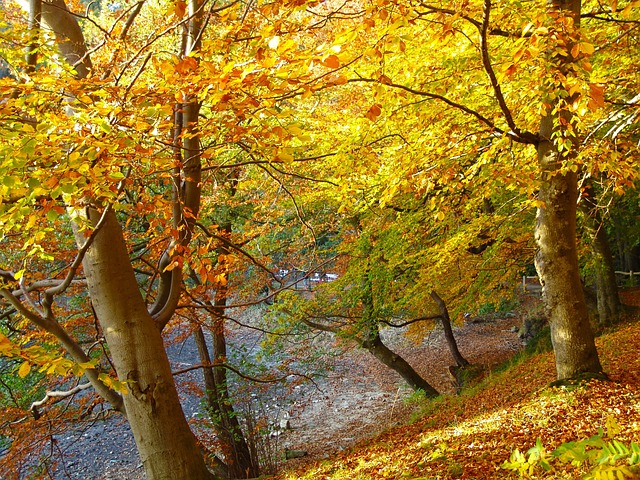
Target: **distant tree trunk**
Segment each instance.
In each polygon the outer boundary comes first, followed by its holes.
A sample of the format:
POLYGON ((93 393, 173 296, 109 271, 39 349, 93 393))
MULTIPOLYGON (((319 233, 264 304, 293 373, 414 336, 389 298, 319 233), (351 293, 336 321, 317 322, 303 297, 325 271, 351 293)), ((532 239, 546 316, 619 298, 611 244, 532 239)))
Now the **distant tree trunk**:
MULTIPOLYGON (((207 388, 209 404, 212 408, 212 415, 216 427, 216 431, 223 446, 226 461, 229 472, 231 478, 252 478, 260 476, 258 459, 252 455, 239 422, 238 416, 234 410, 228 387, 226 369, 219 367, 210 370, 207 388)), ((225 329, 225 316, 228 299, 228 281, 229 277, 227 256, 232 253, 224 242, 218 249, 219 257, 218 265, 223 271, 224 280, 217 286, 211 311, 213 315, 213 327, 211 331, 213 336, 213 364, 226 362, 227 355, 225 329)), ((219 226, 220 232, 225 239, 230 240, 232 226, 229 221, 219 226)), ((202 354, 208 356, 209 352, 205 342, 204 347, 202 354)))
POLYGON ((431 398, 439 396, 439 392, 418 374, 406 360, 388 348, 382 341, 378 333, 374 335, 360 344, 382 363, 396 372, 406 381, 411 388, 423 391, 427 397, 431 398))
POLYGON ((463 357, 458 348, 451 325, 451 322, 448 310, 444 301, 434 290, 430 294, 431 298, 435 301, 438 306, 440 312, 440 316, 443 326, 446 341, 452 356, 454 359, 458 367, 463 367, 469 365, 469 362, 463 357))
POLYGON ((409 363, 403 358, 389 349, 382 341, 379 334, 379 321, 374 304, 372 283, 369 277, 370 272, 367 267, 363 275, 363 280, 361 300, 363 307, 363 338, 360 343, 362 347, 366 349, 382 363, 396 372, 415 390, 422 390, 427 397, 436 397, 440 393, 417 373, 409 363))
MULTIPOLYGON (((84 258, 83 266, 92 303, 106 340, 120 381, 126 382, 130 393, 123 396, 126 412, 148 480, 174 480, 178 479, 209 480, 214 477, 208 470, 194 437, 186 421, 180 404, 160 332, 147 309, 137 283, 120 226, 113 212, 107 212, 105 220, 84 258)), ((101 215, 96 209, 88 208, 89 225, 95 226, 101 215)), ((86 240, 85 234, 77 229, 77 223, 73 222, 77 244, 82 245, 86 240)))
MULTIPOLYGON (((578 148, 579 142, 571 133, 572 117, 567 105, 571 100, 557 97, 553 104, 547 106, 540 123, 540 141, 537 148, 540 173, 539 205, 537 212, 535 234, 538 249, 535 262, 543 289, 543 296, 549 319, 558 379, 572 378, 585 373, 597 374, 602 372, 590 324, 583 290, 580 282, 576 237, 576 219, 578 194, 577 173, 563 167, 563 161, 573 159, 572 154, 567 155, 558 145, 558 138, 571 142, 573 149, 578 148)), ((556 40, 560 46, 570 52, 572 43, 571 34, 577 33, 581 7, 580 0, 551 0, 549 16, 556 40), (564 30, 572 21, 575 26, 568 35, 564 30)), ((571 69, 574 58, 556 55, 548 61, 560 77, 576 75, 571 69)), ((553 85, 547 85, 549 89, 558 89, 553 85)))
POLYGON ((619 296, 612 254, 609 241, 603 223, 593 202, 593 193, 581 202, 580 207, 583 213, 585 228, 591 238, 593 255, 595 262, 597 297, 597 306, 600 325, 606 325, 616 322, 623 309, 619 296))

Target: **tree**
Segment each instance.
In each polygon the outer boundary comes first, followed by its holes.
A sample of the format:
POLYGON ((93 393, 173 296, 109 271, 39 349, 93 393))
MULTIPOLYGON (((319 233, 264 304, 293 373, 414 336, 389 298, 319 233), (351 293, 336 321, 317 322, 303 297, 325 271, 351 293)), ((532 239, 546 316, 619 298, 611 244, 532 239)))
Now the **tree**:
MULTIPOLYGON (((395 164, 385 165, 388 188, 379 197, 386 203, 410 192, 430 203, 444 224, 448 216, 463 213, 450 207, 452 191, 476 205, 483 199, 493 200, 500 188, 522 195, 519 207, 536 206, 535 238, 537 247, 536 264, 543 285, 557 362, 557 378, 567 378, 601 371, 580 282, 576 236, 576 207, 579 197, 578 171, 605 172, 618 147, 610 143, 594 141, 590 133, 607 116, 600 78, 622 74, 626 79, 631 73, 621 69, 609 72, 619 44, 615 39, 616 30, 625 37, 623 25, 633 8, 604 7, 597 13, 583 12, 580 2, 550 2, 547 9, 532 5, 498 4, 488 1, 468 3, 459 8, 448 8, 437 3, 386 2, 371 11, 371 29, 379 28, 367 53, 371 62, 367 67, 361 64, 345 82, 372 85, 369 105, 374 104, 365 115, 377 124, 379 137, 401 136, 394 148, 395 164), (610 42, 596 52, 586 34, 610 42), (580 27, 581 15, 589 22, 589 30, 580 27), (598 149, 606 158, 588 155, 598 149), (531 160, 533 148, 537 154, 537 163, 531 160), (464 88, 460 87, 459 78, 464 78, 464 88)), ((472 227, 459 215, 447 223, 469 239, 472 227)), ((502 225, 500 235, 503 248, 508 240, 518 242, 502 225)))
MULTIPOLYGON (((129 419, 148 478, 211 478, 181 409, 161 336, 183 296, 183 271, 196 268, 204 284, 216 287, 215 310, 225 309, 226 292, 205 256, 191 251, 207 173, 234 164, 257 165, 256 183, 269 179, 286 189, 278 175, 295 175, 275 165, 293 161, 291 154, 308 150, 303 133, 277 102, 285 103, 291 90, 310 91, 318 76, 309 72, 312 64, 331 57, 324 48, 300 49, 295 40, 331 22, 333 12, 325 8, 306 14, 304 2, 259 5, 230 2, 221 5, 199 2, 158 5, 138 3, 130 7, 115 5, 102 9, 99 16, 72 14, 62 0, 44 3, 41 15, 52 42, 42 41, 34 8, 30 27, 11 9, 12 36, 3 37, 2 52, 16 75, 3 80, 2 168, 0 219, 3 230, 2 278, 3 316, 12 335, 3 337, 1 354, 20 359, 19 376, 27 376, 33 366, 65 377, 65 387, 83 372, 98 394, 129 419), (67 296, 87 307, 83 313, 67 315, 67 296), (31 45, 29 63, 23 62, 21 44, 31 45), (40 339, 47 348, 34 350, 29 344, 40 339), (61 343, 73 362, 56 346, 61 343)), ((221 240, 230 231, 220 228, 218 252, 230 245, 221 240)), ((82 388, 67 388, 67 397, 85 389, 86 384, 82 388)), ((217 406, 228 408, 222 394, 217 406)), ((260 236, 254 232, 245 232, 249 238, 260 236)), ((222 378, 215 388, 224 390, 222 378)), ((221 346, 215 356, 225 355, 221 346)))
MULTIPOLYGON (((79 251, 65 280, 46 292, 42 312, 34 304, 32 310, 24 306, 10 289, 2 287, 2 296, 27 318, 56 337, 78 362, 90 363, 90 359, 56 320, 52 308, 54 296, 64 291, 75 275, 81 262, 94 314, 101 327, 120 381, 126 384, 127 395, 119 396, 92 366, 85 370, 85 375, 97 391, 129 420, 148 479, 186 478, 201 479, 212 478, 183 414, 162 339, 161 332, 176 305, 177 296, 170 298, 152 315, 147 309, 136 279, 120 224, 109 198, 92 191, 90 183, 84 194, 73 203, 67 203, 67 209, 79 251)), ((42 4, 42 21, 53 33, 61 53, 79 82, 88 77, 93 67, 83 35, 76 20, 62 0, 42 4)), ((180 198, 184 211, 189 211, 192 219, 198 213, 200 159, 192 155, 199 150, 197 135, 192 134, 197 123, 197 102, 192 100, 185 102, 181 128, 186 130, 184 150, 188 155, 184 162, 184 194, 180 198)), ((184 54, 196 53, 202 28, 201 5, 192 1, 184 54)), ((178 245, 188 245, 192 221, 187 220, 177 241, 178 245)), ((75 150, 76 159, 87 154, 82 146, 62 144, 59 148, 75 150)), ((9 273, 5 278, 14 284, 20 277, 9 273)), ((22 283, 19 295, 28 297, 27 287, 22 283)), ((179 280, 177 267, 172 273, 174 281, 179 280)), ((70 91, 68 95, 77 96, 77 92, 70 91)), ((33 2, 32 12, 39 2, 33 2)), ((41 120, 36 116, 36 125, 41 120)))

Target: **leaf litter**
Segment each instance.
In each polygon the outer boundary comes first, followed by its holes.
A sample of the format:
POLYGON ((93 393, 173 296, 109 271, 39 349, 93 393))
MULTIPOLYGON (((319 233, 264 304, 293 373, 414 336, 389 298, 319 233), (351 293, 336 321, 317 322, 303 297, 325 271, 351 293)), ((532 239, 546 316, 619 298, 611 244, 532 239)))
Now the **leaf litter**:
MULTIPOLYGON (((276 478, 283 479, 426 479, 493 479, 518 478, 517 474, 500 468, 516 449, 524 453, 537 444, 551 451, 565 442, 586 439, 603 432, 625 445, 640 440, 640 326, 637 311, 632 311, 620 324, 596 339, 603 366, 609 377, 609 381, 593 380, 574 385, 549 387, 555 376, 553 352, 540 353, 512 363, 510 367, 486 376, 478 385, 462 392, 460 396, 448 395, 424 404, 418 420, 411 424, 390 428, 377 437, 365 441, 327 461, 311 461, 294 467, 276 478)), ((586 471, 570 464, 562 464, 548 474, 540 469, 529 478, 570 479, 584 478, 586 471)), ((622 295, 626 305, 640 306, 640 289, 628 289, 622 295)))

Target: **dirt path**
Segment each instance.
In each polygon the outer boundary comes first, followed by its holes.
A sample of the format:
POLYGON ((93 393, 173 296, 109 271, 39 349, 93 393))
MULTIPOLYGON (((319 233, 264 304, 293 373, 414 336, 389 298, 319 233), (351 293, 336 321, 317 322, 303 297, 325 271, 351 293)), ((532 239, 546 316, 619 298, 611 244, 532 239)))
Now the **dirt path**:
MULTIPOLYGON (((406 403, 412 392, 404 386, 399 376, 381 365, 367 352, 355 350, 340 358, 331 377, 324 380, 317 387, 301 386, 296 392, 296 407, 291 413, 289 429, 269 438, 270 446, 276 450, 276 458, 281 459, 284 449, 308 452, 305 458, 290 461, 299 462, 310 459, 327 457, 387 428, 407 421, 416 404, 406 403)), ((85 425, 57 440, 61 450, 65 455, 54 474, 55 479, 112 480, 144 480, 144 474, 127 424, 115 418, 85 425)), ((474 365, 494 366, 510 357, 522 345, 512 327, 520 324, 520 319, 513 317, 466 324, 454 330, 462 354, 474 365)), ((453 394, 454 388, 448 372, 448 366, 453 364, 441 330, 435 330, 418 345, 411 343, 397 332, 383 332, 383 339, 395 351, 406 358, 434 387, 445 394, 453 394)), ((195 362, 195 346, 188 340, 170 348, 170 356, 176 369, 195 362)), ((199 399, 184 390, 181 395, 187 419, 196 416, 199 410, 199 399)), ((194 372, 180 382, 186 386, 189 381, 198 382, 200 373, 194 372)))

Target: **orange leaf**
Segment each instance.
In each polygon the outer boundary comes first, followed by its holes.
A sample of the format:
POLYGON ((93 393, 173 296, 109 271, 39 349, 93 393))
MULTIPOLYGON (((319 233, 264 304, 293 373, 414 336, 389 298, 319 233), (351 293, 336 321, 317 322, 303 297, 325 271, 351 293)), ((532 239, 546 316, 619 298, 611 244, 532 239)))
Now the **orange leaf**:
POLYGON ((328 57, 322 62, 324 66, 328 67, 329 68, 339 68, 341 65, 339 58, 335 55, 331 55, 328 57))
POLYGON ((182 0, 178 0, 175 5, 174 12, 175 16, 178 17, 182 17, 185 15, 186 11, 186 2, 182 0))
POLYGON ((595 84, 589 84, 591 101, 589 103, 591 108, 596 107, 594 108, 599 108, 604 107, 604 86, 595 84))
POLYGON ((375 105, 371 106, 367 113, 365 114, 366 118, 367 118, 372 121, 375 121, 377 117, 381 114, 381 105, 379 104, 373 104, 375 105))

